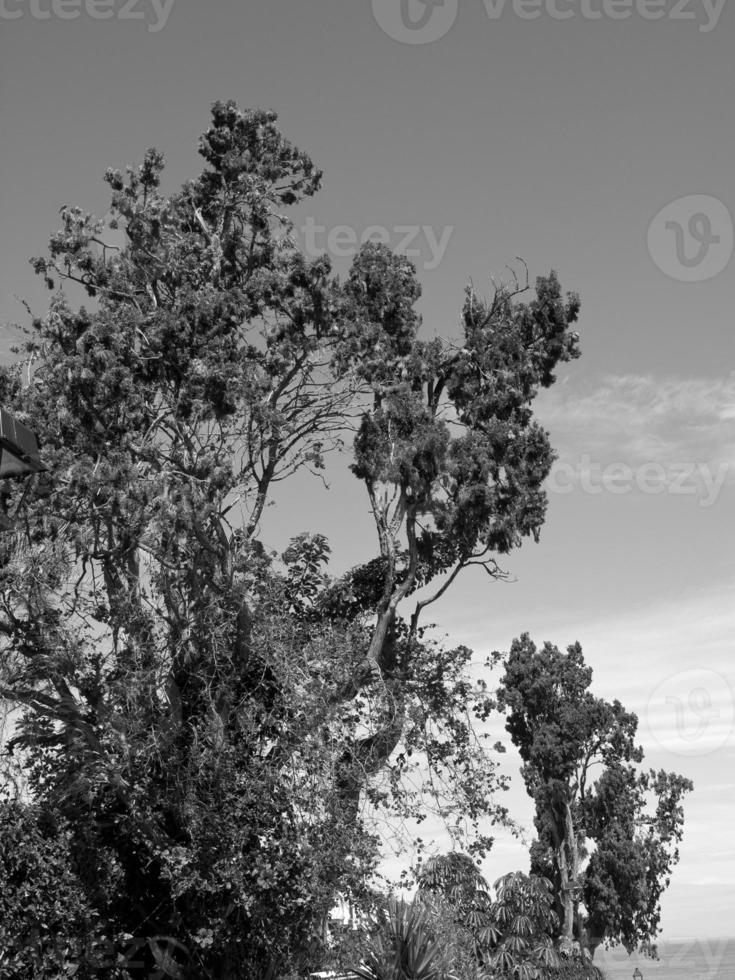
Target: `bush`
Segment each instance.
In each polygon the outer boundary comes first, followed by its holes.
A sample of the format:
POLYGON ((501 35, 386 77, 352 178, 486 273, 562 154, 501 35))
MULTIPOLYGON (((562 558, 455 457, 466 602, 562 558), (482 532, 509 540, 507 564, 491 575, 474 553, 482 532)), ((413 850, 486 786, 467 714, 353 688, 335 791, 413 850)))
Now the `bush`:
POLYGON ((41 825, 37 811, 26 803, 2 801, 0 805, 0 952, 0 980, 54 980, 74 976, 79 980, 92 975, 85 961, 98 927, 96 915, 87 903, 73 865, 69 844, 70 836, 67 829, 41 825))
POLYGON ((442 947, 437 940, 429 912, 420 902, 406 903, 391 897, 388 902, 387 913, 380 917, 378 927, 368 942, 363 964, 353 970, 363 980, 460 980, 446 972, 442 947))

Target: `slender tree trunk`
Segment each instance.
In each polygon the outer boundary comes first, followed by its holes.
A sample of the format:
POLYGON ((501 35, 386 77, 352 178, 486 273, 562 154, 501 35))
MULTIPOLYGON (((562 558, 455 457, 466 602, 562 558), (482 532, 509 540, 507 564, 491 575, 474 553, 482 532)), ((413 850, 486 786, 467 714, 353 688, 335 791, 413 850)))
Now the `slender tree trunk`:
POLYGON ((557 859, 560 876, 562 913, 561 936, 564 941, 569 943, 573 942, 573 913, 574 907, 566 849, 566 841, 562 841, 558 848, 557 859))
POLYGON ((580 862, 578 840, 574 828, 570 804, 567 802, 565 807, 564 836, 558 847, 557 856, 560 874, 563 915, 561 934, 565 942, 571 944, 574 939, 574 927, 577 902, 576 891, 578 885, 579 867, 580 862))

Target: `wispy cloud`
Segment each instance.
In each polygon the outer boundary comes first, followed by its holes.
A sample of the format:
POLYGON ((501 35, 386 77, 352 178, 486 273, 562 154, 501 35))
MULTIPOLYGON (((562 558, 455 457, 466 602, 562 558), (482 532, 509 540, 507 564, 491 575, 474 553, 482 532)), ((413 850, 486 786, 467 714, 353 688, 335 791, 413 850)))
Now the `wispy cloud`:
POLYGON ((669 464, 691 461, 735 463, 735 373, 719 378, 656 377, 652 375, 605 376, 592 386, 588 380, 583 388, 570 382, 558 384, 539 398, 539 417, 552 431, 563 456, 588 452, 601 460, 614 459, 635 463, 654 461, 669 464))
POLYGON ((538 406, 538 417, 551 431, 558 458, 547 485, 551 493, 569 493, 576 489, 591 494, 608 493, 622 495, 629 493, 687 495, 697 498, 700 506, 709 507, 717 501, 724 486, 735 485, 735 373, 723 378, 660 378, 649 375, 606 376, 593 383, 566 380, 541 396, 538 406))

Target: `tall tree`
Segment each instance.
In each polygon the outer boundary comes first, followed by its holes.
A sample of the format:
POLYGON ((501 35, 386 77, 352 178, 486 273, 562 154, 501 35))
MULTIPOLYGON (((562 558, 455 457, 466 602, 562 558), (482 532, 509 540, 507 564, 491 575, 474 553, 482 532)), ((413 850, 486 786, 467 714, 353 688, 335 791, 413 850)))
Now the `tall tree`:
POLYGON ((674 773, 638 770, 644 752, 635 742, 638 719, 616 700, 608 702, 591 694, 592 669, 586 665, 579 642, 562 651, 548 642, 539 650, 526 633, 513 642, 497 694, 499 708, 507 710, 506 727, 523 760, 522 775, 535 804, 538 839, 532 847, 532 870, 553 880, 563 947, 577 940, 592 951, 602 942, 621 943, 630 951, 640 945, 649 948, 658 933, 660 919, 660 897, 668 885, 683 831, 683 795, 694 787, 690 781, 674 773), (591 845, 595 847, 587 864, 583 866, 591 845))
POLYGON ((530 303, 518 300, 526 285, 500 286, 488 302, 466 291, 461 342, 422 341, 415 306, 421 292, 411 263, 376 244, 361 249, 344 284, 332 275, 328 258, 307 259, 296 249, 284 210, 316 192, 322 176, 307 155, 283 138, 273 113, 239 110, 232 102, 216 103, 199 147, 207 168, 169 197, 160 192, 163 156, 150 149, 139 167, 108 171, 113 232, 78 208, 65 208, 48 256, 33 263, 54 293, 47 317, 35 322, 23 362, 1 374, 1 400, 39 435, 49 473, 38 479, 15 536, 3 541, 1 624, 4 659, 14 667, 0 694, 25 709, 13 746, 26 754, 30 789, 37 801, 76 827, 74 846, 86 859, 88 896, 121 934, 167 935, 187 945, 195 975, 228 977, 245 963, 256 971, 303 948, 337 890, 360 891, 375 860, 375 840, 361 820, 361 800, 421 817, 421 804, 407 793, 402 775, 419 752, 452 784, 453 803, 477 826, 481 818, 505 819, 492 794, 499 782, 491 758, 480 759, 472 734, 472 712, 484 717, 490 707, 461 674, 470 652, 428 642, 419 616, 468 566, 481 565, 492 579, 502 574, 497 561, 527 537, 538 538, 545 514, 544 482, 554 458, 547 434, 533 418, 532 401, 560 363, 577 355, 577 298, 563 296, 555 274, 538 280, 530 303), (261 521, 274 484, 303 469, 317 471, 350 430, 357 418, 353 466, 372 508, 377 534, 376 558, 334 582, 325 571, 329 548, 320 536, 302 535, 278 560, 260 542, 261 521), (86 290, 92 305, 76 308, 58 285, 86 290))

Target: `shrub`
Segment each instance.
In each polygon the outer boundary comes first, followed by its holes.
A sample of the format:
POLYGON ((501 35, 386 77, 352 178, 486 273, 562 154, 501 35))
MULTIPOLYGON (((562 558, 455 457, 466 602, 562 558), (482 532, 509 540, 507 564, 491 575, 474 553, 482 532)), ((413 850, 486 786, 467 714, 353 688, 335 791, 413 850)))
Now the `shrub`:
POLYGON ((353 970, 363 980, 460 980, 445 971, 443 951, 436 937, 428 909, 418 902, 408 903, 390 897, 387 912, 379 918, 378 927, 368 942, 363 964, 353 970))
POLYGON ((86 964, 86 956, 97 932, 97 917, 86 901, 74 868, 69 846, 69 831, 63 827, 43 826, 34 807, 15 801, 1 801, 0 806, 0 955, 0 980, 18 980, 31 977, 35 980, 54 980, 74 976, 79 980, 92 974, 86 964))

